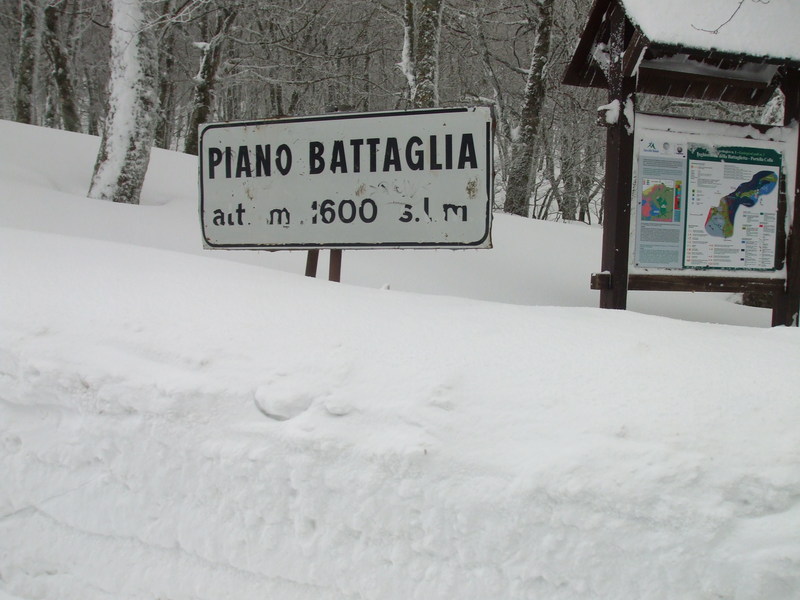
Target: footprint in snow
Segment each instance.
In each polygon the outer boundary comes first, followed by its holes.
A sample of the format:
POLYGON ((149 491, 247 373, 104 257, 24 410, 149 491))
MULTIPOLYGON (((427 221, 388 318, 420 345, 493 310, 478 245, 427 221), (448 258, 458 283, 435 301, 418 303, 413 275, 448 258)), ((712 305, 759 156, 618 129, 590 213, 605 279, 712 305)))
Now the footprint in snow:
MULTIPOLYGON (((254 401, 257 408, 264 415, 274 420, 285 421, 295 417, 308 410, 314 400, 314 396, 308 393, 300 392, 293 394, 277 394, 268 387, 260 387, 255 394, 254 401)), ((325 399, 322 406, 329 415, 339 417, 350 414, 354 408, 349 402, 333 395, 325 399)))
POLYGON ((285 421, 293 418, 301 414, 310 407, 314 399, 312 395, 305 392, 288 393, 276 393, 276 391, 268 386, 264 386, 257 389, 254 397, 254 401, 257 408, 261 413, 270 418, 279 421, 285 421))

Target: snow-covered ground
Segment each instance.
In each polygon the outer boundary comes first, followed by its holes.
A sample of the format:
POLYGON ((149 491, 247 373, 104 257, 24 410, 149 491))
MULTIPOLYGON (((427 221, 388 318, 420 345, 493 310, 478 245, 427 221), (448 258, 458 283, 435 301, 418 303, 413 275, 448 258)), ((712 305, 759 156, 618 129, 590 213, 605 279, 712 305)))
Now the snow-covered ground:
POLYGON ((496 216, 493 251, 345 251, 342 285, 302 277, 304 253, 209 252, 201 248, 194 158, 161 151, 154 153, 141 207, 85 199, 97 142, 95 138, 0 122, 0 557, 0 598, 273 599, 533 599, 796 600, 800 595, 800 330, 768 327, 769 311, 740 306, 724 295, 639 293, 629 299, 636 312, 600 311, 587 282, 599 265, 600 230, 592 228, 496 216))

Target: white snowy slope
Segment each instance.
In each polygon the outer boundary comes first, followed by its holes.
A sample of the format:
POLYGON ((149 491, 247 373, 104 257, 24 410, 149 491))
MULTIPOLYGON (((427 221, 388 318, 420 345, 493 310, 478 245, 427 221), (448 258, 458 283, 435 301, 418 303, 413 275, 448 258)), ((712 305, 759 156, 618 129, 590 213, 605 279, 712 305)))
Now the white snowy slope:
MULTIPOLYGON (((303 255, 202 252, 195 205, 193 159, 155 152, 143 207, 122 206, 84 199, 96 139, 0 122, 0 467, 0 599, 121 599, 544 599, 785 600, 800 598, 800 331, 702 323, 594 308, 587 275, 596 268, 598 235, 595 229, 498 218, 494 250, 479 252, 345 252, 344 286, 301 277, 303 255)), ((699 319, 762 324, 761 312, 736 305, 720 296, 687 295, 677 309, 699 319)), ((675 296, 641 296, 651 309, 669 305, 675 296)))
MULTIPOLYGON (((99 143, 97 138, 0 121, 0 182, 0 225, 160 248, 269 267, 301 275, 305 267, 305 252, 204 251, 198 213, 197 157, 155 149, 144 187, 142 206, 134 207, 87 199, 86 194, 99 143)), ((589 289, 590 273, 600 270, 601 229, 580 224, 545 223, 496 213, 493 228, 493 250, 349 251, 344 253, 342 279, 345 283, 377 288, 457 296, 516 304, 597 307, 599 294, 589 289)), ((691 320, 768 327, 771 319, 769 311, 736 305, 728 295, 671 293, 630 292, 628 305, 634 311, 691 320)), ((320 277, 327 277, 327 253, 323 253, 319 270, 320 277)))

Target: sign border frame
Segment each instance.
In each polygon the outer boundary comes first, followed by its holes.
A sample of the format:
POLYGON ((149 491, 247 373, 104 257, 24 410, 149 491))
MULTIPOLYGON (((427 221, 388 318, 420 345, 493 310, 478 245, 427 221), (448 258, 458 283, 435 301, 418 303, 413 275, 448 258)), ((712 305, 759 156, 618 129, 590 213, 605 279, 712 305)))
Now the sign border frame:
POLYGON ((265 250, 270 251, 293 250, 346 249, 473 249, 492 248, 491 229, 493 217, 494 191, 494 138, 496 121, 493 107, 489 105, 476 105, 468 107, 457 107, 366 112, 342 112, 320 115, 237 121, 201 124, 198 129, 199 214, 204 248, 209 249, 236 250, 265 250), (441 242, 317 243, 289 244, 220 244, 210 242, 206 235, 205 216, 205 197, 203 187, 203 136, 208 131, 219 128, 245 127, 276 123, 322 122, 329 121, 434 114, 463 113, 469 112, 477 108, 488 108, 490 118, 486 125, 487 130, 485 154, 486 158, 486 212, 485 227, 481 238, 474 241, 461 243, 441 242))

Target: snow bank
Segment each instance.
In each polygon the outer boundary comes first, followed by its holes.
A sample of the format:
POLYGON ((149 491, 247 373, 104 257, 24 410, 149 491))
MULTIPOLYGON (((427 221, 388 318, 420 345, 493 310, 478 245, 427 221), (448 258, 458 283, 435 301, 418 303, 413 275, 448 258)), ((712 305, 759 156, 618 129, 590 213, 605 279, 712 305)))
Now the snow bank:
MULTIPOLYGON (((10 285, 0 300, 0 597, 47 598, 506 599, 792 599, 800 596, 800 442, 797 437, 800 331, 696 323, 583 307, 536 307, 458 298, 458 286, 436 289, 447 297, 333 284, 251 265, 199 255, 192 240, 161 240, 172 252, 150 247, 139 228, 182 213, 171 200, 162 206, 103 205, 51 190, 33 177, 28 186, 12 178, 3 209, 22 222, 28 201, 47 208, 27 227, 0 228, 0 275, 10 285), (75 226, 89 229, 95 210, 106 210, 105 230, 77 236, 54 234, 59 216, 72 212, 75 226)), ((425 285, 402 269, 447 259, 483 277, 488 253, 383 254, 400 280, 425 285)), ((530 231, 524 219, 502 219, 496 245, 526 248, 530 231)), ((526 263, 534 280, 558 276, 561 258, 550 252, 526 263)), ((488 279, 499 288, 505 270, 488 279)), ((353 259, 360 275, 369 268, 353 259)), ((554 225, 561 232, 585 230, 554 225)))

